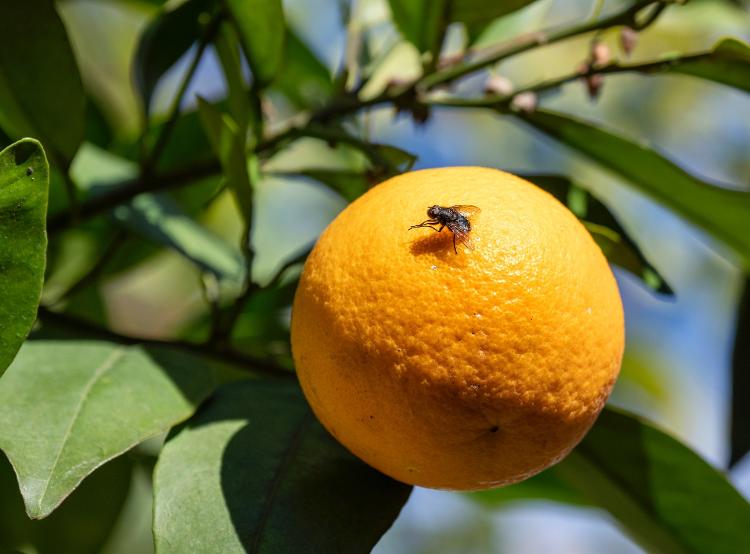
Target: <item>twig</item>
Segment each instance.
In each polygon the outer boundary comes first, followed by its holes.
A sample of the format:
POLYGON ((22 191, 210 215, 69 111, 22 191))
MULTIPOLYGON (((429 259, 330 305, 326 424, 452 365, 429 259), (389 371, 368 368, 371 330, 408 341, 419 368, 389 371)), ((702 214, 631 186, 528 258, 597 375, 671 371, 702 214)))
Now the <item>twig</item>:
POLYGON ((452 98, 431 99, 422 101, 432 106, 470 108, 490 108, 502 110, 507 109, 517 95, 528 92, 541 93, 558 88, 565 84, 597 74, 612 74, 629 72, 654 73, 664 70, 677 63, 697 61, 709 58, 712 53, 703 53, 694 55, 637 64, 624 64, 614 63, 598 68, 591 67, 586 72, 576 72, 552 79, 547 80, 525 87, 507 95, 491 95, 474 99, 452 98))
POLYGON ((74 329, 90 336, 126 345, 139 345, 172 348, 211 358, 236 365, 250 372, 263 374, 269 376, 290 379, 295 378, 295 373, 269 360, 255 357, 230 349, 224 349, 205 344, 200 344, 187 341, 153 339, 120 334, 103 327, 70 315, 54 312, 45 307, 39 307, 38 317, 42 322, 46 321, 74 329))

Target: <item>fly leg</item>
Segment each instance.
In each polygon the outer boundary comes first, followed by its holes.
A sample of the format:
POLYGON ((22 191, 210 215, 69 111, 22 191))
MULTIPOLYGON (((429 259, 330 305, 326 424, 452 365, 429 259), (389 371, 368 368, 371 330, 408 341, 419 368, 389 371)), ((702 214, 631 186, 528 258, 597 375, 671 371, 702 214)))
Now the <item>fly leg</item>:
POLYGON ((436 229, 433 225, 437 225, 439 222, 433 219, 429 219, 419 224, 410 226, 409 229, 426 227, 424 228, 430 228, 435 231, 439 232, 443 229, 444 225, 441 225, 440 229, 436 229))
POLYGON ((456 237, 455 233, 453 233, 453 245, 455 254, 457 255, 456 237))

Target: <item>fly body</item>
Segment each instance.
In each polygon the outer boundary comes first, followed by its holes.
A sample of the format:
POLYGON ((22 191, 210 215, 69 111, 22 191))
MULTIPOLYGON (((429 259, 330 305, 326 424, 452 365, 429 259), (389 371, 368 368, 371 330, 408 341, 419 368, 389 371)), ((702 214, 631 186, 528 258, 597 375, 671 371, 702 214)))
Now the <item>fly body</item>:
POLYGON ((470 218, 481 212, 478 207, 470 205, 456 205, 448 207, 433 205, 427 209, 428 219, 419 224, 411 226, 409 229, 426 227, 432 229, 437 232, 441 232, 444 228, 448 228, 453 234, 453 245, 454 251, 457 255, 457 243, 462 244, 468 248, 473 249, 472 243, 470 239, 470 233, 472 229, 470 218))

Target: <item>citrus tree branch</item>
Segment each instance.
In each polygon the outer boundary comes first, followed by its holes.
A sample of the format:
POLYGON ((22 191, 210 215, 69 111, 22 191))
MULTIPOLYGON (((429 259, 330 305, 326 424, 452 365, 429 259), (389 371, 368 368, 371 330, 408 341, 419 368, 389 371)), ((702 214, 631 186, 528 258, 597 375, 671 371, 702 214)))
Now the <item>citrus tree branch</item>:
POLYGON ((255 357, 227 348, 221 348, 208 344, 201 344, 188 341, 152 339, 121 334, 71 315, 52 311, 45 307, 39 307, 38 318, 42 323, 46 322, 63 326, 67 329, 72 329, 86 335, 120 344, 165 347, 184 351, 227 363, 244 370, 273 377, 286 378, 295 378, 295 373, 269 360, 255 357))
POLYGON ((634 72, 651 74, 670 69, 673 64, 694 61, 699 61, 703 59, 710 59, 712 53, 702 53, 693 55, 636 64, 621 64, 614 62, 601 67, 591 67, 587 70, 582 72, 576 72, 552 79, 542 81, 520 89, 510 94, 504 95, 490 95, 479 98, 442 98, 422 100, 422 102, 431 106, 466 108, 489 108, 501 110, 508 109, 516 96, 525 93, 544 93, 558 88, 568 83, 578 80, 582 80, 593 75, 601 75, 634 72))

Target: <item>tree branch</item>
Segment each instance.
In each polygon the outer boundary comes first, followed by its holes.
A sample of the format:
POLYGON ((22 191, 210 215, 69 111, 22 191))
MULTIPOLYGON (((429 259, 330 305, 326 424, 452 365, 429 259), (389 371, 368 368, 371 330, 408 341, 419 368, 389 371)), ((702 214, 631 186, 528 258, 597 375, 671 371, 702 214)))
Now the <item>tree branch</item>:
POLYGON ((552 79, 547 80, 525 87, 507 95, 491 95, 474 99, 452 98, 431 99, 422 101, 432 106, 466 108, 489 108, 501 110, 507 110, 517 95, 530 92, 539 94, 558 88, 565 84, 594 75, 616 74, 629 72, 654 73, 667 69, 677 63, 696 61, 709 58, 713 54, 709 52, 676 58, 636 64, 626 64, 612 63, 598 68, 592 67, 584 72, 576 72, 552 79))
POLYGON ((73 316, 52 311, 44 307, 39 307, 38 317, 42 322, 46 321, 79 331, 83 334, 120 344, 154 346, 172 348, 221 361, 233 364, 249 372, 258 373, 277 378, 294 379, 295 373, 282 367, 272 361, 251 356, 232 349, 225 349, 206 344, 200 344, 187 341, 175 341, 145 338, 120 334, 103 327, 73 316))

